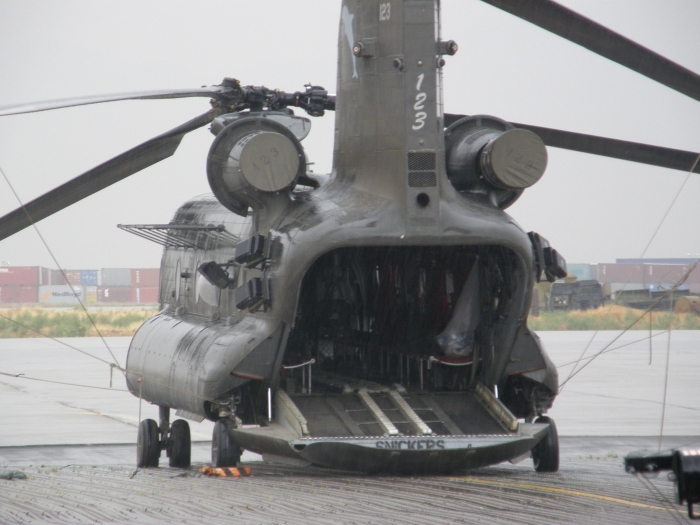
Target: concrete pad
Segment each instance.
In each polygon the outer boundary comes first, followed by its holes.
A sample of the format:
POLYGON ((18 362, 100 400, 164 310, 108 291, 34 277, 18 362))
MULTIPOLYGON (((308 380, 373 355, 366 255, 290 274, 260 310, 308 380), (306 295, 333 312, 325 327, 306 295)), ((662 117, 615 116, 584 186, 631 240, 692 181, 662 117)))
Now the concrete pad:
MULTIPOLYGON (((660 434, 663 408, 668 342, 668 333, 652 332, 650 364, 649 332, 640 330, 623 333, 617 331, 583 332, 538 332, 550 357, 558 367, 561 386, 574 368, 574 363, 583 357, 577 369, 583 364, 590 363, 560 388, 561 392, 548 415, 555 419, 560 435, 579 436, 651 436, 660 434), (605 351, 593 360, 585 359, 601 352, 605 351)), ((670 351, 663 432, 665 435, 700 436, 700 331, 672 331, 670 341, 670 351)))
MULTIPOLYGON (((112 355, 99 338, 65 338, 60 341, 75 348, 69 348, 51 339, 0 339, 0 373, 24 374, 24 377, 9 377, 0 375, 0 437, 0 447, 8 446, 136 443, 140 406, 142 419, 151 418, 158 420, 158 408, 146 402, 142 402, 127 391, 124 376, 117 370, 113 371, 111 389, 109 362, 113 362, 112 355)), ((124 366, 130 338, 126 337, 106 338, 107 345, 120 365, 124 366)), ((213 423, 205 421, 201 423, 190 422, 193 441, 211 440, 213 423)))
MULTIPOLYGON (((99 338, 67 338, 60 341, 78 350, 48 339, 0 339, 0 373, 25 374, 21 377, 0 376, 0 447, 41 445, 108 444, 135 444, 140 406, 143 418, 158 418, 157 408, 127 392, 123 375, 114 371, 110 390, 110 365, 95 358, 110 362, 112 357, 99 338)), ((660 433, 666 363, 667 333, 652 338, 652 361, 649 365, 648 331, 629 331, 609 347, 618 349, 602 354, 564 386, 549 415, 556 421, 561 436, 652 436, 660 433)), ((700 335, 700 331, 673 331, 671 341, 664 434, 679 436, 700 436, 700 335)), ((589 343, 584 359, 604 349, 620 332, 540 332, 541 337, 552 360, 559 366, 560 382, 564 381, 589 343)), ((105 339, 120 365, 124 365, 130 337, 105 339)), ((193 441, 210 441, 213 423, 207 421, 200 423, 190 422, 193 441)))

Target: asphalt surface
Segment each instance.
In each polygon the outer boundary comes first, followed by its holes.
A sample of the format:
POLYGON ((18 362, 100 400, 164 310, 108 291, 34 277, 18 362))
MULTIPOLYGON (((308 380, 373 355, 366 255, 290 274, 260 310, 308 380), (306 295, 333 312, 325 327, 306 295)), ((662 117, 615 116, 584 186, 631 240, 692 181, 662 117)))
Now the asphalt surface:
MULTIPOLYGON (((631 449, 655 445, 657 438, 566 437, 562 439, 561 470, 553 474, 535 474, 530 460, 444 476, 370 476, 310 468, 299 469, 250 461, 251 477, 211 478, 199 473, 197 463, 188 471, 163 467, 136 471, 129 461, 134 455, 133 446, 113 445, 58 447, 15 447, 2 450, 2 461, 18 467, 29 476, 24 480, 0 480, 0 524, 54 523, 234 523, 238 524, 393 523, 409 524, 486 523, 548 524, 553 523, 601 523, 630 524, 689 523, 684 508, 673 504, 673 485, 664 473, 651 480, 624 473, 621 456, 631 449), (48 463, 25 464, 33 458, 48 463)), ((198 457, 208 451, 208 444, 197 444, 193 456, 198 457)), ((671 447, 687 443, 689 438, 667 438, 671 447)))
MULTIPOLYGON (((614 350, 598 357, 565 386, 549 415, 556 420, 561 437, 561 470, 555 474, 535 474, 530 460, 444 476, 369 476, 315 469, 298 469, 261 463, 258 456, 246 452, 243 461, 253 469, 250 478, 207 478, 196 471, 209 460, 211 423, 191 423, 193 438, 193 468, 185 471, 163 467, 135 472, 135 442, 139 416, 157 418, 157 408, 125 392, 123 377, 115 370, 110 390, 110 365, 47 339, 0 340, 0 373, 25 374, 20 377, 0 376, 0 468, 19 469, 28 475, 27 480, 0 480, 0 523, 202 523, 208 520, 231 523, 687 523, 685 508, 673 504, 673 485, 664 473, 651 480, 623 472, 622 457, 632 450, 659 447, 666 369, 667 333, 654 336, 651 354, 645 332, 628 332, 608 347, 614 350)), ((662 446, 666 448, 700 441, 700 332, 672 332, 662 446)), ((574 332, 543 332, 541 336, 564 381, 587 345, 586 357, 606 348, 618 333, 574 332)), ((106 361, 114 359, 98 339, 65 339, 65 343, 106 361)), ((124 364, 129 338, 108 338, 110 348, 120 365, 124 364)))

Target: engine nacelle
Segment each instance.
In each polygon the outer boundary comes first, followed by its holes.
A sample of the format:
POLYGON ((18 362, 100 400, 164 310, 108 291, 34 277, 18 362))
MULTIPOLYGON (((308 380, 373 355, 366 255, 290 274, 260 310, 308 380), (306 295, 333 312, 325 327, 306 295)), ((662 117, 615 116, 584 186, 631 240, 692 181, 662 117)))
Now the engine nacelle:
POLYGON ((300 176, 304 175, 306 170, 306 158, 299 139, 288 127, 270 118, 253 116, 234 120, 219 132, 210 149, 207 161, 207 173, 210 186, 217 199, 227 208, 237 214, 245 217, 249 206, 254 210, 264 207, 266 199, 284 192, 288 194, 293 190, 300 176))
POLYGON ((448 177, 455 188, 461 192, 492 193, 494 204, 503 209, 511 205, 522 193, 525 189, 535 184, 543 176, 547 163, 547 153, 545 145, 539 136, 530 131, 516 128, 511 124, 495 117, 479 115, 461 119, 450 126, 445 132, 446 166, 448 177))

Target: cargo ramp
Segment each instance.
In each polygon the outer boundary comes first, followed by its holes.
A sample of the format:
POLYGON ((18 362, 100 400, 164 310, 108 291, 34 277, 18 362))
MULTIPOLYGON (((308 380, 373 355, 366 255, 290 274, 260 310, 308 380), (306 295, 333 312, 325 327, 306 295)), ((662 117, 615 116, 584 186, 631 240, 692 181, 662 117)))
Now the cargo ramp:
POLYGON ((460 468, 476 468, 525 457, 547 431, 548 424, 521 424, 492 393, 479 382, 469 391, 444 393, 409 391, 400 385, 384 386, 363 382, 355 385, 345 384, 342 393, 290 394, 279 388, 274 396, 272 421, 258 428, 234 431, 243 448, 256 452, 275 450, 274 454, 263 454, 269 459, 368 472, 377 471, 444 473, 460 468))

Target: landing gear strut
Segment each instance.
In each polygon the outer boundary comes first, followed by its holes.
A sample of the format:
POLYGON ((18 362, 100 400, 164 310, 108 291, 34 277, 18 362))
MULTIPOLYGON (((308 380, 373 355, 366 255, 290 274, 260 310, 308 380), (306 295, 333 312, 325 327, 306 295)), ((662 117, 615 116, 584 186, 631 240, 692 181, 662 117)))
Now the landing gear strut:
POLYGON ((169 466, 177 468, 189 468, 191 459, 191 438, 189 424, 184 420, 175 420, 171 426, 169 422, 170 409, 166 407, 159 407, 160 426, 153 419, 147 419, 140 422, 139 426, 137 444, 137 468, 158 467, 161 451, 165 449, 169 459, 169 466))
POLYGON ((557 430, 554 422, 550 417, 542 416, 535 420, 535 423, 545 423, 550 425, 545 436, 532 450, 532 454, 535 470, 538 472, 557 472, 559 468, 559 446, 557 430))
POLYGON ((240 446, 231 431, 235 428, 234 422, 229 419, 219 419, 214 426, 212 440, 212 466, 217 467, 235 467, 240 460, 241 452, 240 446))

